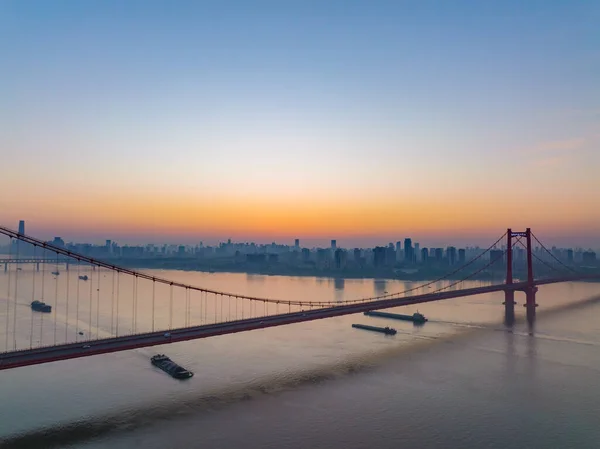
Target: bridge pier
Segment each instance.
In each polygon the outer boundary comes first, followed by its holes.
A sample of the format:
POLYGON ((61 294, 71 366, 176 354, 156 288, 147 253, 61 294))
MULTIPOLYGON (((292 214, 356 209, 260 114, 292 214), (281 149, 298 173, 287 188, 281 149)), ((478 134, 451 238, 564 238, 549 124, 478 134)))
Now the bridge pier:
POLYGON ((514 290, 505 290, 505 300, 503 303, 505 307, 505 317, 504 322, 506 326, 510 327, 514 324, 515 320, 515 307, 516 303, 514 299, 514 290))
POLYGON ((70 263, 66 262, 66 271, 69 271, 69 264, 70 263))
POLYGON ((36 264, 36 271, 39 272, 40 268, 40 264, 38 261, 36 264))
POLYGON ((4 266, 4 272, 7 272, 8 270, 8 263, 5 263, 4 266))
POLYGON ((530 286, 525 290, 526 298, 526 302, 523 307, 526 307, 527 319, 528 323, 531 324, 535 321, 536 309, 539 306, 536 302, 536 294, 539 289, 535 286, 530 286))

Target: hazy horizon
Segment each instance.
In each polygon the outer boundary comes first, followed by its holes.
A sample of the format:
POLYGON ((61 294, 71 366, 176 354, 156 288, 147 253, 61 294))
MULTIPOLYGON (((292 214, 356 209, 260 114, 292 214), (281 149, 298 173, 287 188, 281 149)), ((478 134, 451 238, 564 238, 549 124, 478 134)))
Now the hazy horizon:
MULTIPOLYGON (((226 242, 229 238, 235 243, 249 243, 266 244, 275 243, 293 246, 295 238, 300 239, 301 247, 329 247, 332 239, 336 240, 338 247, 345 248, 384 246, 399 241, 404 245, 404 238, 411 238, 413 243, 418 243, 423 247, 472 246, 488 247, 505 232, 506 228, 499 230, 497 234, 475 233, 471 235, 450 234, 428 235, 421 232, 392 234, 388 235, 370 235, 366 234, 350 236, 340 239, 334 235, 327 237, 278 236, 253 238, 242 235, 202 235, 198 234, 178 235, 168 235, 148 232, 135 235, 116 232, 110 233, 95 232, 91 233, 79 230, 71 230, 65 229, 52 232, 38 226, 32 225, 26 221, 26 235, 50 241, 55 237, 61 237, 65 242, 78 243, 91 243, 101 245, 108 239, 122 245, 162 244, 175 245, 196 245, 201 242, 205 245, 214 245, 220 242, 226 242)), ((533 233, 547 246, 600 250, 600 242, 592 243, 583 238, 576 236, 553 236, 532 228, 533 233)), ((14 224, 7 227, 16 231, 18 226, 14 224)), ((0 244, 5 244, 4 237, 0 235, 0 244)), ((526 230, 512 227, 513 232, 526 230)), ((504 245, 504 239, 498 245, 504 245)), ((0 223, 3 227, 7 225, 0 223)))

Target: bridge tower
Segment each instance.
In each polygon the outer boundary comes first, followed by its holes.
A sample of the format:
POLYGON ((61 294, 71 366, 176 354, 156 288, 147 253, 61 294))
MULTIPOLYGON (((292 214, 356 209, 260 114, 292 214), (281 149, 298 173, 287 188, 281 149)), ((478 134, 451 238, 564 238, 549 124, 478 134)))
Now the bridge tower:
POLYGON ((514 321, 514 304, 515 306, 514 295, 515 290, 512 288, 513 280, 513 253, 512 249, 513 243, 513 238, 526 238, 527 265, 527 281, 526 286, 523 290, 526 295, 526 302, 524 306, 527 308, 527 319, 531 324, 535 319, 536 299, 537 288, 534 283, 533 266, 533 259, 531 238, 532 234, 530 228, 527 228, 525 232, 514 232, 509 228, 507 231, 507 239, 506 260, 507 264, 506 273, 506 282, 507 288, 505 291, 505 323, 511 325, 514 321))
MULTIPOLYGON (((508 288, 504 291, 505 295, 504 307, 505 305, 505 324, 511 327, 515 320, 514 307, 516 303, 514 299, 514 290, 508 288)), ((507 265, 506 274, 506 284, 510 287, 513 283, 513 263, 512 240, 512 229, 507 229, 507 240, 506 261, 507 265)))
POLYGON ((527 310, 527 320, 531 325, 535 319, 535 311, 537 306, 536 301, 536 294, 538 290, 537 286, 534 284, 533 267, 532 242, 531 241, 531 229, 527 228, 525 233, 527 250, 527 271, 528 275, 527 282, 527 287, 525 288, 526 298, 526 302, 525 306, 527 310))

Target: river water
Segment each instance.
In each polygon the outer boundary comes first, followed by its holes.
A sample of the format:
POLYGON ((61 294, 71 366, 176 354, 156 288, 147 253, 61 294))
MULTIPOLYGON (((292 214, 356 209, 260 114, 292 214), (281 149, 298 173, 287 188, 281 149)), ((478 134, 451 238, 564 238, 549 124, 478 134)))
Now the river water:
MULTIPOLYGON (((419 305, 418 310, 430 319, 424 326, 357 315, 353 315, 162 346, 4 371, 0 371, 0 447, 47 448, 295 448, 532 448, 596 448, 600 439, 600 283, 567 283, 541 287, 538 293, 538 315, 533 329, 524 320, 521 294, 517 294, 517 322, 510 330, 503 325, 503 294, 490 294, 419 305), (196 373, 192 379, 178 382, 150 365, 149 358, 160 351, 196 373), (398 335, 388 336, 350 328, 354 322, 396 327, 398 335)), ((260 296, 297 299, 338 300, 404 290, 409 284, 397 281, 320 279, 316 278, 171 271, 147 271, 153 274, 211 288, 260 296)), ((0 273, 0 323, 16 323, 17 336, 2 336, 1 347, 21 346, 54 338, 78 338, 78 330, 102 336, 115 331, 111 308, 101 301, 90 322, 84 299, 76 319, 57 302, 58 326, 55 332, 53 316, 48 317, 42 336, 30 332, 25 324, 31 322, 32 270, 22 269, 16 293, 8 287, 8 273, 0 273), (66 315, 71 327, 59 327, 66 315)), ((65 298, 67 284, 72 298, 76 281, 47 278, 45 297, 65 298)), ((165 323, 169 300, 164 293, 156 296, 157 322, 165 323)), ((138 331, 152 326, 142 299, 138 331)), ((397 308, 400 313, 415 313, 417 307, 397 308)), ((128 299, 123 295, 120 307, 129 310, 128 299)), ((191 297, 192 309, 203 299, 191 297)), ((147 302, 148 291, 139 290, 147 302)), ((470 282, 466 288, 485 284, 470 282)), ((176 297, 176 309, 184 299, 176 297)))

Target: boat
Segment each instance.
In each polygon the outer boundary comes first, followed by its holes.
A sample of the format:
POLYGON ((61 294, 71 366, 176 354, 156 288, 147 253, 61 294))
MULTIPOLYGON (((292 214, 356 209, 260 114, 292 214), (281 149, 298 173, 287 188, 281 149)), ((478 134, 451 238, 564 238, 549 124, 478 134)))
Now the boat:
POLYGON ((35 311, 47 313, 50 313, 52 309, 50 305, 48 305, 43 302, 36 300, 34 300, 31 304, 31 309, 35 311))
POLYGON ((79 279, 85 281, 87 281, 89 279, 87 275, 82 275, 84 276, 79 276, 79 279))
POLYGON ((373 331, 383 333, 387 335, 394 335, 398 332, 395 329, 388 327, 383 328, 381 327, 372 326, 360 324, 352 324, 352 327, 360 329, 373 331))
POLYGON ((151 358, 151 363, 173 377, 177 379, 187 379, 192 377, 193 373, 180 366, 171 360, 170 358, 163 354, 157 354, 151 358))
POLYGON ((424 323, 429 320, 421 313, 417 312, 412 315, 395 314, 393 313, 374 311, 368 311, 363 314, 367 316, 373 316, 378 317, 395 319, 407 321, 411 321, 415 323, 424 323))
POLYGON ((52 271, 54 272, 51 272, 51 274, 56 276, 60 275, 60 272, 56 271, 52 271))

